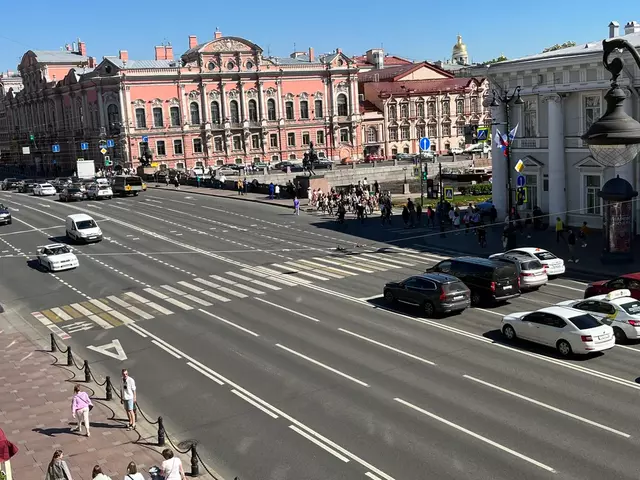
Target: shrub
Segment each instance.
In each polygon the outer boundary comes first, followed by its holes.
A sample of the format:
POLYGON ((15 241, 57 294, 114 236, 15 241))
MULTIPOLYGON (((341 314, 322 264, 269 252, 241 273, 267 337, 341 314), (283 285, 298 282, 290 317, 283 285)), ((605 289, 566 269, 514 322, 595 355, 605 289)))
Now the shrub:
POLYGON ((484 183, 480 184, 459 187, 459 190, 462 195, 490 195, 492 192, 492 183, 484 183))

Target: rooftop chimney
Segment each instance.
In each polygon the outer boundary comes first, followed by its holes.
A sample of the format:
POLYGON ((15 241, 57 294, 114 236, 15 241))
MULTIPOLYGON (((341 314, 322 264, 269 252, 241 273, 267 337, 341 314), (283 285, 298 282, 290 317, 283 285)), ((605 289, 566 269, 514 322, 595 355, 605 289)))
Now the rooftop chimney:
POLYGON ((626 35, 634 33, 639 33, 640 31, 640 24, 637 23, 639 22, 633 21, 629 21, 625 26, 625 35, 626 35))
POLYGON ((88 67, 91 68, 95 68, 97 64, 96 58, 94 57, 89 57, 88 62, 88 67))
POLYGON ((165 46, 155 46, 155 60, 166 60, 165 46))
POLYGON ((336 51, 337 54, 342 54, 342 50, 341 48, 337 48, 336 51))
POLYGON ((315 57, 314 50, 311 46, 308 51, 308 54, 309 62, 313 62, 315 61, 315 57))
POLYGON ((216 30, 214 34, 214 39, 217 39, 215 40, 222 38, 222 33, 217 27, 216 30))
POLYGON ((71 45, 67 44, 65 46, 65 50, 67 51, 71 51, 71 45))
POLYGON ((87 55, 86 44, 85 42, 79 41, 78 42, 78 51, 81 56, 85 56, 87 55))
POLYGON ((194 48, 197 46, 197 37, 194 35, 190 35, 189 38, 189 49, 194 48))
POLYGON ((165 51, 165 59, 168 60, 174 60, 174 54, 172 45, 168 45, 164 47, 165 51))
POLYGON ((607 38, 613 38, 619 36, 619 23, 616 21, 612 21, 609 25, 609 37, 607 38))
POLYGON ((119 53, 119 59, 124 63, 128 62, 128 51, 124 50, 120 50, 119 53))

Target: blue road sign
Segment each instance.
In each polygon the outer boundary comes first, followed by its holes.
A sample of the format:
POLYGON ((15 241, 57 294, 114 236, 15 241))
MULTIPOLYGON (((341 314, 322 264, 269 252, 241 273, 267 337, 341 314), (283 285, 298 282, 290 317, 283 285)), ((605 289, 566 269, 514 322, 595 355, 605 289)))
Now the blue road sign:
POLYGON ((81 150, 88 150, 89 148, 89 144, 87 142, 83 142, 79 145, 81 146, 81 150))
POLYGON ((107 139, 106 144, 107 148, 113 148, 115 145, 115 143, 113 139, 107 139))
POLYGON ((488 130, 487 126, 482 128, 478 128, 476 134, 476 139, 479 141, 487 141, 488 139, 488 130))
POLYGON ((148 136, 143 136, 142 138, 142 142, 148 143, 148 136))
POLYGON ((525 187, 526 183, 526 177, 523 175, 519 174, 516 181, 517 187, 525 187))
POLYGON ((421 137, 423 138, 420 138, 419 145, 421 150, 425 151, 429 150, 431 144, 429 138, 425 137, 421 137))
POLYGON ((55 153, 59 153, 60 151, 60 145, 58 144, 53 144, 52 147, 52 152, 55 153))

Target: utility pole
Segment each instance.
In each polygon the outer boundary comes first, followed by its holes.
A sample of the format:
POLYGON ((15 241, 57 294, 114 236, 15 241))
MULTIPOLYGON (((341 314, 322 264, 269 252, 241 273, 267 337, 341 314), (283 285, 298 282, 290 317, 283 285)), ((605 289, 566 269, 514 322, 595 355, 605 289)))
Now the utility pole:
POLYGON ((420 154, 420 184, 421 208, 425 207, 424 206, 424 185, 425 175, 423 171, 423 157, 421 152, 420 154))
POLYGON ((443 188, 442 173, 442 169, 441 162, 438 163, 439 191, 440 202, 439 207, 440 235, 440 237, 446 237, 444 225, 445 220, 444 217, 444 203, 443 188))

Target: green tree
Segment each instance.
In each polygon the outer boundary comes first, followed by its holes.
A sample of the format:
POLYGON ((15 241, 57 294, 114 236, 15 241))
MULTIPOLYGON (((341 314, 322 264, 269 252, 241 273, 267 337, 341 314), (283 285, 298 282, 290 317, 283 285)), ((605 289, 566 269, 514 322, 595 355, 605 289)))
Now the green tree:
POLYGON ((485 62, 483 63, 486 65, 502 62, 508 60, 508 58, 502 54, 498 57, 485 62))
POLYGON ((559 50, 567 48, 576 46, 576 42, 570 41, 568 41, 562 44, 556 44, 552 46, 545 48, 541 53, 545 53, 559 50))

